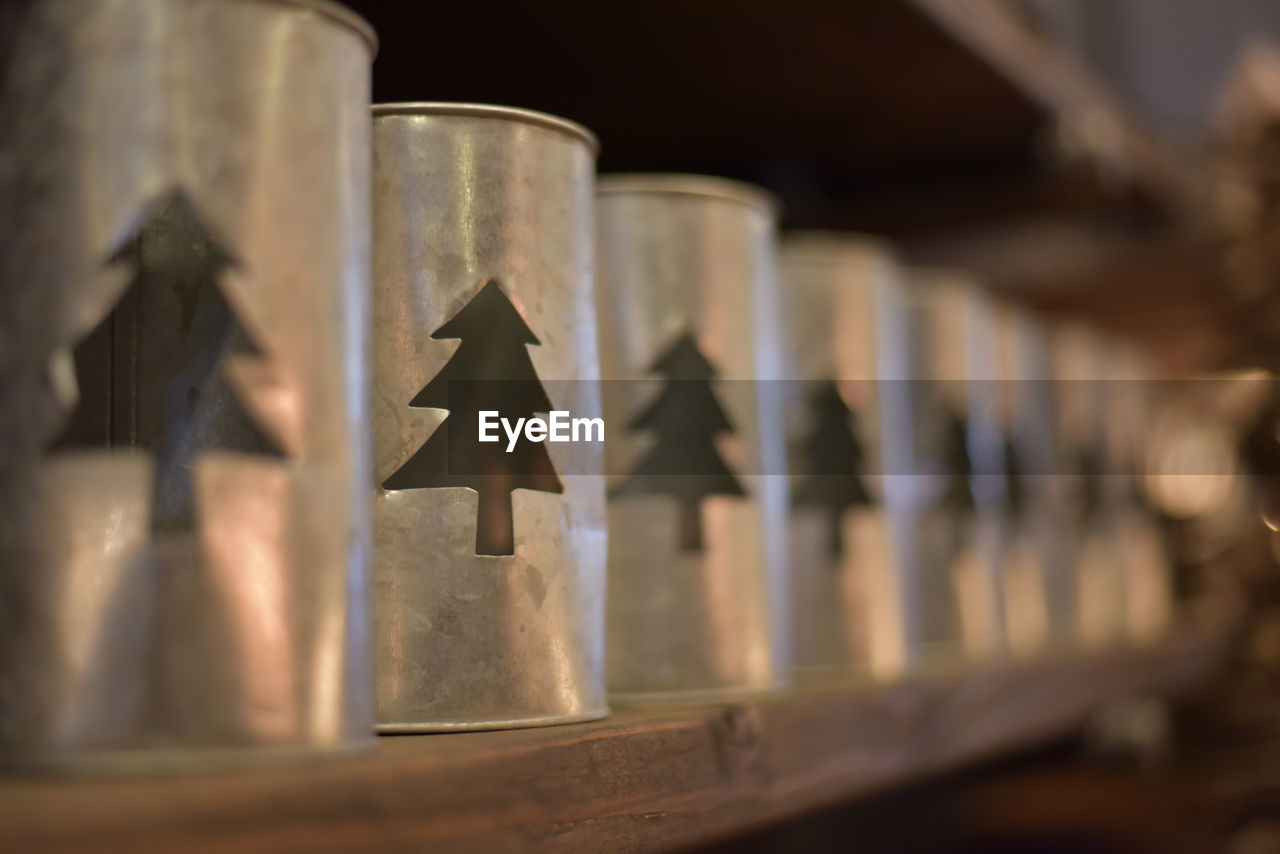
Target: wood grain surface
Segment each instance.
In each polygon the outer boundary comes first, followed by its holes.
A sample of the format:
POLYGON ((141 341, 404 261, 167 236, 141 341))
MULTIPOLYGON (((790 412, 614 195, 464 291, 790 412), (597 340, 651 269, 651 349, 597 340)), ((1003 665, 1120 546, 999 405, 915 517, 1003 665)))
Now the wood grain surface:
POLYGON ((1026 747, 1072 730, 1099 704, 1135 695, 1187 691, 1214 669, 1222 644, 1186 639, 1157 649, 995 666, 961 675, 939 675, 890 686, 808 686, 783 697, 718 705, 625 707, 603 722, 540 729, 383 738, 370 756, 296 766, 206 774, 78 779, 6 779, 0 782, 0 851, 360 852, 365 851, 654 851, 710 840, 1026 747))

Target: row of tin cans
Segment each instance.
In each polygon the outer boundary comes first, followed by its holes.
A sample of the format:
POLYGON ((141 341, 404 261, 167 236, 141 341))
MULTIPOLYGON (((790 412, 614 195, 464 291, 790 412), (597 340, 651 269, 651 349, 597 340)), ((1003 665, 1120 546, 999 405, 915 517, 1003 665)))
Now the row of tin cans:
POLYGON ((795 671, 893 678, 934 664, 1158 635, 1168 612, 1157 559, 1119 559, 1146 537, 1137 504, 1119 490, 1073 516, 1071 488, 1056 486, 1070 427, 1132 453, 1143 412, 1107 429, 1095 390, 1068 405, 1054 379, 1054 339, 957 273, 902 270, 885 244, 845 235, 798 235, 777 244, 774 200, 748 185, 697 176, 595 176, 596 140, 576 124, 532 111, 454 103, 368 105, 373 33, 345 9, 315 0, 37 0, 18 17, 0 102, 0 446, 0 753, 9 765, 181 765, 358 746, 373 733, 512 727, 602 718, 615 700, 740 696, 786 689, 795 671), (485 412, 527 419, 556 410, 601 421, 599 440, 476 442, 485 412), (1009 476, 1011 442, 1028 471, 1009 476))

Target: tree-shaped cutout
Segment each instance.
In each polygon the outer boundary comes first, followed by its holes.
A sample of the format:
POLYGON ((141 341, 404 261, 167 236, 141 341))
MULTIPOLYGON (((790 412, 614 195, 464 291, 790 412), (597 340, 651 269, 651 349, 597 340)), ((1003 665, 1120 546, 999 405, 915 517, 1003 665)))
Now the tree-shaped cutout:
POLYGON ((714 368, 698 348, 693 336, 685 333, 650 368, 669 380, 660 395, 627 426, 630 431, 650 431, 656 434, 656 443, 616 490, 615 494, 658 494, 674 497, 680 504, 680 548, 688 552, 703 549, 701 501, 709 495, 745 496, 746 492, 714 446, 717 435, 733 432, 733 426, 715 396, 711 385, 716 375, 714 368))
POLYGON ((866 466, 865 453, 858 435, 856 418, 846 404, 834 382, 822 382, 814 391, 809 402, 812 428, 797 449, 805 477, 795 488, 792 495, 793 506, 820 508, 829 514, 829 551, 832 556, 843 554, 842 535, 842 520, 846 511, 856 507, 874 505, 874 499, 862 479, 866 466))
POLYGON ((133 276, 113 311, 74 349, 80 400, 55 447, 133 447, 148 450, 155 458, 152 523, 157 531, 186 532, 194 527, 193 462, 204 450, 219 449, 282 458, 281 446, 246 411, 240 398, 245 387, 234 379, 262 371, 264 360, 222 291, 221 276, 238 262, 212 234, 186 195, 177 190, 150 207, 136 230, 126 236, 107 260, 107 266, 127 265, 133 276))
POLYGON ((1105 474, 1104 454, 1099 448, 1091 444, 1085 444, 1077 450, 1074 463, 1078 481, 1077 502, 1079 518, 1085 524, 1092 522, 1104 508, 1105 500, 1104 478, 1105 474))
POLYGON ((954 513, 961 514, 973 512, 975 504, 971 484, 973 471, 968 445, 968 433, 966 419, 953 409, 946 412, 942 439, 942 474, 945 484, 939 499, 939 505, 954 513))
POLYGON ((495 411, 508 420, 551 411, 552 406, 532 364, 527 345, 541 344, 496 281, 489 280, 469 303, 430 336, 435 340, 460 339, 461 344, 438 374, 409 403, 410 407, 447 409, 449 414, 419 450, 382 484, 390 491, 433 488, 472 488, 478 495, 475 554, 497 556, 514 554, 514 524, 511 492, 519 488, 561 494, 564 489, 544 444, 520 440, 509 454, 505 442, 480 442, 477 427, 480 411, 495 411))
POLYGON ((1003 442, 1004 481, 1004 515, 1013 524, 1020 522, 1026 507, 1026 483, 1017 441, 1012 436, 1003 442))

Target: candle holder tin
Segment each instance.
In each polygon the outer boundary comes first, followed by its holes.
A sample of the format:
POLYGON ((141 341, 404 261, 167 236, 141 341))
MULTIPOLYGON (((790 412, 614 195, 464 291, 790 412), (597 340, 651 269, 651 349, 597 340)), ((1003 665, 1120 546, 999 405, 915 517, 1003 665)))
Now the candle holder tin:
POLYGON ((888 244, 859 235, 817 232, 786 233, 781 246, 784 375, 788 378, 788 432, 792 475, 789 551, 794 659, 798 677, 831 678, 843 673, 892 677, 902 672, 904 652, 900 635, 901 605, 883 498, 881 415, 877 357, 878 340, 877 303, 885 298, 883 291, 901 287, 901 271, 888 244))
POLYGON ((1074 543, 1074 581, 1076 605, 1076 638, 1086 648, 1102 648, 1119 641, 1125 631, 1127 587, 1123 565, 1120 519, 1125 497, 1118 489, 1124 481, 1109 474, 1116 460, 1108 433, 1111 426, 1108 409, 1123 407, 1124 384, 1107 381, 1112 367, 1107 365, 1108 354, 1103 337, 1092 329, 1074 324, 1058 324, 1050 334, 1057 416, 1057 433, 1060 438, 1064 467, 1059 476, 1065 480, 1067 514, 1058 520, 1074 543))
POLYGON ((777 275, 773 203, 761 190, 734 182, 694 175, 603 176, 597 190, 598 292, 606 421, 612 430, 606 448, 610 487, 609 515, 608 668, 611 695, 621 699, 738 695, 774 691, 788 684, 790 669, 786 551, 787 484, 780 379, 777 275))
POLYGON ((1105 343, 1110 377, 1105 407, 1106 443, 1114 467, 1106 492, 1116 517, 1113 525, 1121 590, 1119 639, 1141 645, 1163 641, 1174 622, 1175 610, 1172 567, 1144 481, 1148 450, 1153 446, 1161 383, 1152 362, 1134 346, 1110 338, 1105 343))
POLYGON ((438 103, 378 105, 374 109, 374 276, 375 438, 376 619, 378 730, 383 733, 529 726, 587 720, 607 715, 604 675, 605 510, 601 443, 537 444, 523 440, 508 454, 505 442, 480 445, 477 423, 484 410, 515 418, 558 410, 598 415, 600 390, 593 289, 592 194, 596 143, 590 133, 575 124, 543 114, 501 107, 438 103))
POLYGON ((1019 656, 1072 647, 1078 639, 1079 614, 1078 603, 1077 545, 1073 539, 1072 502, 1073 479, 1061 437, 1060 404, 1049 334, 1042 319, 1023 308, 1003 304, 998 311, 999 372, 1004 386, 1003 417, 1008 440, 1005 458, 1006 484, 1003 547, 1007 631, 1011 650, 1019 656))
POLYGON ((975 660, 1003 655, 1007 649, 1000 534, 1005 491, 1004 468, 1004 431, 1000 412, 1001 390, 997 377, 996 315, 993 300, 976 280, 964 272, 939 268, 910 268, 906 275, 919 318, 924 384, 919 390, 930 402, 920 413, 933 413, 917 433, 923 452, 916 482, 926 493, 918 497, 928 531, 922 531, 919 538, 938 537, 933 563, 938 569, 937 594, 951 593, 952 604, 937 609, 955 612, 957 637, 936 637, 944 656, 957 640, 964 654, 975 660))
POLYGON ((990 470, 989 462, 973 455, 990 447, 991 384, 980 380, 991 370, 989 310, 977 287, 959 273, 915 268, 906 272, 904 286, 887 293, 878 310, 878 352, 885 468, 884 491, 900 601, 902 666, 916 671, 953 667, 972 654, 997 652, 1002 645, 1003 619, 992 591, 999 569, 987 527, 979 524, 990 509, 974 499, 975 470, 990 470))
POLYGON ((367 553, 369 549, 365 337, 368 260, 369 72, 375 37, 364 23, 336 5, 308 0, 116 0, 35 0, 16 19, 0 106, 0 225, 0 567, 0 761, 16 765, 144 768, 350 748, 368 743, 372 724, 366 624, 367 553))

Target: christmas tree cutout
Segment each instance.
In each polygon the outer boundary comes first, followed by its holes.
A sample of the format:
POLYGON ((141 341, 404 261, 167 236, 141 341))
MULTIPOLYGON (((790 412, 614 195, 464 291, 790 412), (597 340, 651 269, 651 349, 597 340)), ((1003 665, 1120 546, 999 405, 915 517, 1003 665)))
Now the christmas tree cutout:
POLYGON ((733 432, 733 426, 715 396, 711 384, 716 371, 698 348, 692 336, 687 334, 678 339, 650 368, 669 380, 658 398, 629 424, 628 429, 650 431, 656 434, 656 443, 615 491, 616 495, 637 494, 658 494, 674 497, 680 504, 680 549, 699 552, 703 547, 701 500, 710 495, 746 496, 746 492, 714 446, 717 435, 733 432))
POLYGON ((496 411, 509 420, 552 411, 552 406, 537 376, 527 346, 541 344, 497 283, 490 279, 467 305, 431 335, 434 340, 461 339, 461 344, 440 372, 409 403, 410 407, 448 409, 449 415, 416 453, 383 483, 383 488, 391 491, 434 488, 471 488, 479 494, 475 551, 476 555, 514 555, 514 524, 511 494, 515 488, 562 494, 563 488, 544 444, 520 440, 509 454, 506 441, 480 443, 477 428, 480 411, 496 411))
POLYGON ((834 382, 823 382, 814 392, 809 404, 812 428, 797 451, 807 477, 793 490, 792 501, 794 507, 812 507, 826 510, 829 516, 829 554, 837 556, 843 553, 842 520, 846 511, 852 508, 873 505, 874 500, 862 479, 865 467, 865 453, 857 434, 855 417, 843 400, 834 382))
POLYGON ((1105 474, 1104 455, 1098 448, 1086 445, 1078 449, 1075 460, 1075 466, 1078 477, 1078 499, 1079 517, 1085 523, 1092 522, 1104 507, 1105 500, 1104 479, 1105 474))
POLYGON ((973 472, 967 441, 967 427, 965 417, 950 409, 946 414, 942 442, 942 463, 945 486, 938 503, 951 512, 968 513, 974 511, 974 499, 970 483, 973 472))
POLYGON ((1026 508, 1025 482, 1017 443, 1014 438, 1007 438, 1004 443, 1004 515, 1013 523, 1020 521, 1026 508))
POLYGON ((152 524, 156 531, 189 532, 195 523, 193 464, 205 450, 217 449, 278 458, 284 456, 278 442, 245 409, 246 377, 266 375, 269 368, 221 289, 225 270, 238 266, 235 258, 215 237, 184 192, 174 191, 151 206, 138 227, 123 239, 107 261, 108 268, 124 265, 133 275, 115 308, 74 350, 81 399, 55 447, 130 447, 148 450, 155 459, 152 524), (148 315, 163 318, 162 323, 144 323, 148 315))

